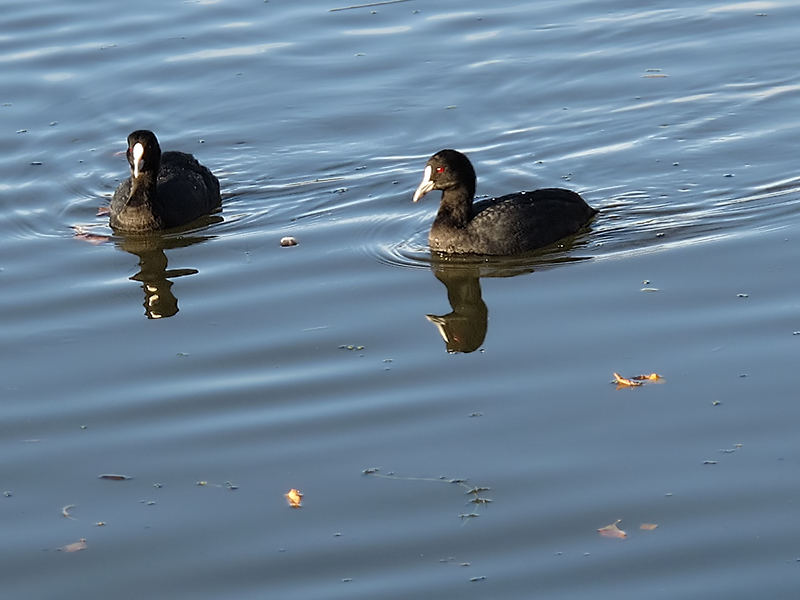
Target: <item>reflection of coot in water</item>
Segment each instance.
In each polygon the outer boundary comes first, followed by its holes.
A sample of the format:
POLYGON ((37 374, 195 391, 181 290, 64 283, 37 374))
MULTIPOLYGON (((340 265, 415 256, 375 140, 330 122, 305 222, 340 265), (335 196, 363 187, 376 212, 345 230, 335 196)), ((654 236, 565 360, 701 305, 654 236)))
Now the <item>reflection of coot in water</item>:
POLYGON ((130 236, 123 238, 117 243, 120 248, 138 257, 140 271, 129 279, 141 282, 143 293, 145 314, 148 319, 156 319, 170 317, 179 311, 177 299, 171 290, 175 278, 198 273, 197 269, 168 269, 168 260, 165 251, 173 248, 184 247, 205 241, 207 237, 188 237, 166 238, 158 234, 130 236))
POLYGON ((428 160, 422 181, 412 197, 415 202, 432 190, 442 190, 442 196, 438 213, 428 235, 431 250, 446 253, 500 255, 518 254, 549 245, 580 230, 597 211, 589 206, 576 192, 555 188, 515 193, 473 203, 476 185, 475 171, 468 158, 458 151, 445 149, 435 154, 428 160))
MULTIPOLYGON (((482 298, 480 278, 512 278, 524 275, 532 275, 536 271, 542 271, 589 259, 589 257, 574 256, 571 252, 574 248, 575 236, 570 236, 561 240, 557 247, 518 257, 497 257, 460 255, 432 255, 431 267, 435 276, 446 286, 448 299, 453 312, 441 316, 427 314, 426 318, 436 325, 450 353, 467 353, 475 351, 483 345, 488 329, 488 308, 482 298)), ((529 324, 519 331, 523 335, 530 337, 529 324)))
POLYGON ((187 224, 217 209, 221 204, 219 183, 216 177, 190 154, 172 151, 162 153, 156 137, 151 131, 139 130, 129 134, 126 156, 131 168, 131 176, 119 185, 113 196, 110 207, 110 226, 116 230, 128 232, 152 231, 172 228, 187 224))
POLYGON ((441 316, 426 315, 427 319, 436 325, 447 346, 447 351, 452 353, 459 352, 468 353, 477 350, 485 339, 488 323, 488 309, 482 298, 480 282, 477 269, 435 269, 434 274, 447 288, 448 300, 453 310, 449 314, 441 316))

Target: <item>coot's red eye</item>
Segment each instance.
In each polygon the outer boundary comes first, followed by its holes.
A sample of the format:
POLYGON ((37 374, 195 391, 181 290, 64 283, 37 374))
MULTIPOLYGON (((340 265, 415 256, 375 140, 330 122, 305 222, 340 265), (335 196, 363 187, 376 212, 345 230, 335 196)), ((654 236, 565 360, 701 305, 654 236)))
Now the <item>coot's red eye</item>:
POLYGON ((436 170, 437 173, 443 173, 445 170, 445 168, 441 166, 438 166, 436 170))

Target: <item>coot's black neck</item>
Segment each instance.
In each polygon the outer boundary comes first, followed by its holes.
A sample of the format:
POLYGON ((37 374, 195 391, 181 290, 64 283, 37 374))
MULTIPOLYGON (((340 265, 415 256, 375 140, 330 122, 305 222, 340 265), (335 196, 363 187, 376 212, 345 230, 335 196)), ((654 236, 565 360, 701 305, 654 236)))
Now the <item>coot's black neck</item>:
POLYGON ((474 182, 470 183, 461 182, 452 186, 442 190, 442 197, 436 219, 436 224, 446 224, 463 228, 468 224, 472 217, 472 207, 475 190, 475 186, 474 182))
POLYGON ((127 231, 148 231, 163 228, 163 224, 157 200, 157 178, 154 172, 148 171, 140 171, 137 177, 131 176, 131 187, 123 205, 119 207, 116 215, 112 214, 111 225, 127 231))
POLYGON ((156 173, 148 170, 139 172, 138 177, 131 176, 131 188, 127 206, 131 207, 142 206, 154 206, 156 198, 157 188, 157 180, 156 173))

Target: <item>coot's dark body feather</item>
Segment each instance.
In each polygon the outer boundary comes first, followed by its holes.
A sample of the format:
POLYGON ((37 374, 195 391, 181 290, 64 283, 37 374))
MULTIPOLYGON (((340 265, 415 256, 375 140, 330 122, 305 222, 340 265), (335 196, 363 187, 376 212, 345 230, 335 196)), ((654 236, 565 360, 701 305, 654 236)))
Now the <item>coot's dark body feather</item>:
POLYGON ((135 131, 128 137, 129 147, 127 153, 133 175, 119 185, 112 198, 110 209, 110 224, 114 229, 131 232, 151 231, 172 228, 187 224, 219 208, 221 204, 219 183, 216 177, 190 154, 175 151, 161 152, 155 137, 150 131, 135 131), (133 165, 136 160, 134 149, 138 143, 143 148, 137 176, 133 165))
POLYGON ((437 216, 430 230, 429 241, 432 250, 445 253, 500 255, 518 254, 553 244, 563 238, 578 232, 596 213, 577 193, 565 189, 551 188, 510 194, 473 203, 475 187, 475 172, 466 156, 454 150, 443 150, 432 157, 428 162, 423 180, 414 196, 415 201, 433 189, 442 190, 442 198, 437 216))

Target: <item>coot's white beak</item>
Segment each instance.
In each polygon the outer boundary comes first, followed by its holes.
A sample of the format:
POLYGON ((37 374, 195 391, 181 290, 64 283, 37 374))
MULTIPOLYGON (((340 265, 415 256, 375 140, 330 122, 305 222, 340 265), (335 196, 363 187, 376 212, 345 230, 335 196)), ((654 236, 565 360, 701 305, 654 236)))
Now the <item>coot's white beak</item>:
POLYGON ((416 190, 413 197, 413 202, 416 202, 426 194, 434 189, 434 183, 431 178, 432 169, 431 165, 426 165, 422 181, 416 190))
POLYGON ((133 175, 134 178, 138 178, 143 161, 144 148, 142 144, 137 142, 134 146, 132 150, 133 158, 133 166, 134 170, 133 175))

